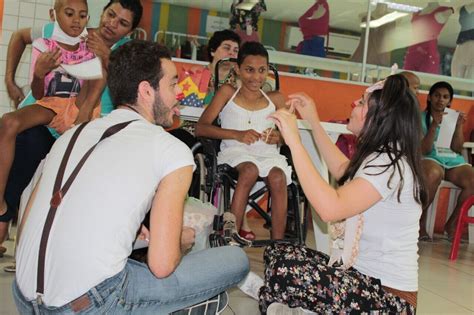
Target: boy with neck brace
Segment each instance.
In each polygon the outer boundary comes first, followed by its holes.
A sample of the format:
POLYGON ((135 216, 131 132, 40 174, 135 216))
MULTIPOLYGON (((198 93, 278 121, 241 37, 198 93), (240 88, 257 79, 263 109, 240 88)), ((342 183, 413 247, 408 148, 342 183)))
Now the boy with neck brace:
POLYGON ((106 80, 82 81, 69 75, 59 68, 59 64, 77 64, 91 59, 95 57, 93 53, 87 49, 86 43, 80 38, 87 34, 86 27, 88 19, 88 9, 86 0, 56 0, 54 7, 50 14, 56 19, 51 39, 38 38, 41 43, 36 45, 47 49, 42 53, 33 48, 32 56, 33 78, 31 83, 32 95, 38 101, 34 104, 6 114, 0 120, 0 221, 7 221, 12 218, 4 218, 15 212, 7 211, 7 206, 4 199, 5 187, 14 157, 16 135, 25 130, 40 125, 48 125, 61 134, 76 123, 99 117, 101 107, 97 105, 106 80), (82 104, 80 111, 75 104, 82 104))
POLYGON ((33 47, 44 47, 47 51, 41 52, 37 49, 32 49, 32 67, 33 78, 31 84, 32 96, 37 100, 36 104, 54 112, 56 116, 46 123, 60 134, 70 128, 73 124, 83 122, 98 117, 99 106, 97 106, 98 98, 89 99, 85 102, 86 96, 90 94, 90 89, 95 89, 98 94, 103 90, 102 79, 93 83, 77 79, 58 67, 61 64, 78 64, 94 58, 94 54, 88 49, 84 40, 87 35, 88 8, 86 0, 56 0, 54 7, 50 12, 51 17, 55 20, 52 34, 50 39, 42 38, 35 40, 33 47))

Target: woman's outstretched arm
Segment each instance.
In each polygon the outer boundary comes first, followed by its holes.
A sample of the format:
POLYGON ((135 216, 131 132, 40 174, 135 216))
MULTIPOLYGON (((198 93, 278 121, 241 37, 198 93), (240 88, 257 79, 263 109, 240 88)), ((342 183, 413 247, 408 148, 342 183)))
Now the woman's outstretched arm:
POLYGON ((312 134, 319 151, 327 165, 331 175, 337 179, 341 178, 349 164, 349 160, 330 139, 320 122, 319 116, 313 99, 304 93, 290 94, 288 104, 297 110, 303 119, 309 122, 312 129, 312 134))
POLYGON ((279 110, 271 116, 270 117, 278 126, 287 144, 290 148, 298 179, 302 186, 305 194, 309 201, 321 218, 325 222, 338 220, 351 217, 366 210, 379 201, 382 197, 376 188, 368 181, 361 178, 357 178, 345 185, 335 189, 324 180, 314 166, 310 157, 303 145, 300 138, 295 116, 287 110, 279 110))

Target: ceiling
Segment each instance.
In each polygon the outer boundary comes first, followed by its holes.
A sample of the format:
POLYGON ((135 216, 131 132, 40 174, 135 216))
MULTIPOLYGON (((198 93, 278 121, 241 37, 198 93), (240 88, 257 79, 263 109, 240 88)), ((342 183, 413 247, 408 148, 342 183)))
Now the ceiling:
MULTIPOLYGON (((364 15, 367 10, 367 0, 327 0, 330 8, 330 27, 340 29, 360 32, 360 15, 364 15)), ((314 3, 314 0, 265 0, 268 11, 262 14, 263 18, 289 22, 297 22, 298 18, 314 3)), ((439 44, 444 46, 455 47, 455 43, 460 27, 458 22, 459 14, 459 8, 463 5, 474 2, 474 0, 442 0, 437 2, 441 5, 450 6, 454 8, 455 12, 449 19, 439 37, 439 44)), ((154 2, 164 2, 184 6, 215 10, 223 12, 229 12, 233 0, 154 0, 154 2)), ((393 2, 424 7, 430 2, 435 1, 421 0, 392 0, 393 2)))

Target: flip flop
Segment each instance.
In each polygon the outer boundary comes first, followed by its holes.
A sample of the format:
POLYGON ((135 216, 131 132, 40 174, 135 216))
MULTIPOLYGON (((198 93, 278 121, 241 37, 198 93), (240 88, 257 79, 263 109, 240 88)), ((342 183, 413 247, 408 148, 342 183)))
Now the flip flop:
POLYGON ((16 263, 11 264, 13 265, 9 265, 4 267, 4 271, 10 273, 15 273, 16 271, 16 263))

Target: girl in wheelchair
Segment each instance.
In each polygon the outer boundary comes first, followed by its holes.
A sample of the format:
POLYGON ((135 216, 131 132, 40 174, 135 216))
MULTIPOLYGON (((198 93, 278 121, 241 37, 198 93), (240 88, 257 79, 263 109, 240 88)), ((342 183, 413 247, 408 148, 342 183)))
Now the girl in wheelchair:
POLYGON ((236 169, 238 173, 238 180, 231 204, 231 211, 236 217, 236 227, 241 236, 245 236, 240 229, 245 212, 248 196, 258 177, 262 177, 269 188, 272 199, 272 224, 271 235, 272 239, 283 239, 285 233, 287 210, 287 184, 291 184, 291 168, 288 164, 285 157, 279 153, 278 145, 284 143, 281 134, 267 118, 274 111, 285 106, 284 97, 278 92, 271 92, 267 94, 261 90, 268 73, 268 54, 265 48, 259 42, 246 42, 239 50, 237 61, 238 67, 236 71, 242 83, 241 87, 236 89, 230 85, 224 85, 220 87, 210 104, 202 114, 196 126, 196 136, 218 139, 222 139, 220 150, 217 159, 219 164, 227 164, 236 169), (217 117, 220 121, 220 127, 213 124, 217 117))

